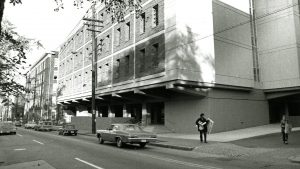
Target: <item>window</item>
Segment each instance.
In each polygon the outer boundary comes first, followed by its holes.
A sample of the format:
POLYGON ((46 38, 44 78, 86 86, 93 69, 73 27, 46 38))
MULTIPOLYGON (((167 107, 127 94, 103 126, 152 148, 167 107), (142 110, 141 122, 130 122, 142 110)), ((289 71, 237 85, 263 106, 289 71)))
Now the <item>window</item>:
POLYGON ((125 74, 128 75, 129 73, 129 68, 130 64, 129 66, 130 56, 128 55, 126 56, 125 57, 125 64, 124 62, 125 68, 125 74))
POLYGON ((158 5, 155 5, 152 9, 152 26, 153 28, 157 26, 158 24, 158 5))
POLYGON ((100 51, 97 53, 101 54, 103 51, 103 39, 101 39, 100 38, 99 43, 97 47, 97 49, 100 51))
POLYGON ((120 59, 117 59, 116 62, 116 71, 115 76, 116 74, 115 78, 119 78, 120 70, 120 59))
POLYGON ((158 67, 159 63, 159 44, 157 43, 152 45, 153 49, 153 56, 152 61, 153 63, 153 67, 158 67))
POLYGON ((54 67, 58 67, 58 62, 59 64, 58 59, 58 58, 54 58, 54 67))
POLYGON ((140 50, 140 72, 143 72, 145 69, 145 49, 141 49, 143 50, 140 50))
POLYGON ((127 24, 126 22, 125 29, 126 27, 125 32, 125 41, 129 41, 130 39, 130 22, 128 22, 127 24))
POLYGON ((146 17, 145 19, 145 13, 142 13, 140 19, 140 34, 141 34, 145 32, 145 27, 146 19, 145 21, 146 17))
POLYGON ((110 43, 110 35, 107 35, 106 38, 106 47, 105 48, 107 53, 109 51, 110 43))
POLYGON ((103 21, 104 17, 104 15, 105 14, 101 13, 99 15, 99 20, 102 21, 103 21))
POLYGON ((57 71, 54 71, 54 77, 53 77, 55 81, 57 78, 57 73, 58 75, 57 71))
POLYGON ((119 46, 120 45, 121 37, 121 28, 118 28, 116 32, 116 45, 119 46))

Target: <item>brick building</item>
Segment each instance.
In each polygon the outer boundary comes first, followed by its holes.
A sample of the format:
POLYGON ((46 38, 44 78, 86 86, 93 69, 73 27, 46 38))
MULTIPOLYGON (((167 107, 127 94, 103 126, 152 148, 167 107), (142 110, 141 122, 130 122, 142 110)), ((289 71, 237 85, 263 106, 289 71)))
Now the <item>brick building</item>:
POLYGON ((25 103, 24 114, 24 119, 33 120, 37 121, 38 120, 43 120, 50 119, 54 120, 56 116, 56 95, 57 89, 58 67, 58 52, 53 52, 49 53, 45 53, 36 63, 32 65, 30 69, 27 73, 26 80, 26 87, 30 92, 26 94, 26 99, 29 100, 25 103))
MULTIPOLYGON (((97 19, 104 21, 102 27, 97 27, 97 85, 96 89, 97 119, 97 128, 104 128, 103 123, 115 122, 119 120, 123 121, 129 118, 148 126, 162 126, 171 131, 188 133, 197 131, 194 126, 194 122, 201 112, 215 121, 214 132, 224 131, 266 124, 270 123, 269 102, 264 91, 264 81, 256 78, 264 71, 259 72, 258 67, 254 66, 253 46, 251 40, 251 27, 248 14, 243 12, 217 0, 190 0, 188 4, 183 0, 142 0, 143 13, 138 17, 133 13, 128 13, 125 17, 125 21, 120 23, 112 23, 110 17, 100 5, 97 9, 97 19)), ((58 99, 60 103, 67 105, 75 115, 83 111, 91 111, 91 65, 92 53, 91 32, 87 31, 87 27, 82 26, 63 45, 59 54, 59 71, 58 86, 64 91, 58 99)))

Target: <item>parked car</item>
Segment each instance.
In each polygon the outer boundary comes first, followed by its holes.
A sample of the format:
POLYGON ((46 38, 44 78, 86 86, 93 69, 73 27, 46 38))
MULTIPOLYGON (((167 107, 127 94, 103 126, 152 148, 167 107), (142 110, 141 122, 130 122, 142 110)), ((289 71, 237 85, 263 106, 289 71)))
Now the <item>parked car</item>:
POLYGON ((24 127, 26 129, 35 129, 35 126, 38 125, 34 122, 29 122, 25 124, 24 127))
POLYGON ((78 131, 75 127, 75 125, 73 124, 66 124, 64 125, 63 125, 61 129, 58 130, 58 134, 61 135, 68 135, 66 134, 70 135, 74 135, 76 136, 78 131))
POLYGON ((17 129, 12 122, 0 122, 0 134, 16 134, 16 131, 17 129))
POLYGON ((113 124, 106 130, 97 130, 97 136, 100 144, 104 144, 104 141, 115 142, 117 143, 117 146, 121 148, 123 145, 127 143, 132 144, 139 144, 141 148, 142 147, 145 147, 149 142, 153 142, 157 141, 157 135, 153 133, 144 131, 139 125, 133 124, 113 124))
POLYGON ((52 128, 53 131, 58 131, 63 128, 63 125, 54 125, 52 128))
POLYGON ((21 127, 22 125, 22 123, 20 121, 16 121, 15 124, 16 127, 21 127))
POLYGON ((41 121, 43 122, 38 122, 40 123, 36 125, 34 129, 37 131, 52 131, 52 126, 53 126, 51 121, 41 121))

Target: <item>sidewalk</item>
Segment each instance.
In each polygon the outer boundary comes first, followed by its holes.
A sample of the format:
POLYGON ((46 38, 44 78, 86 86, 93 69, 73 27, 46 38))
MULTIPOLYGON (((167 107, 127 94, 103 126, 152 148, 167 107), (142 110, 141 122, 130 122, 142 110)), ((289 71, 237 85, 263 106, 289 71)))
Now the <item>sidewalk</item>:
MULTIPOLYGON (((208 143, 200 143, 199 134, 189 134, 171 133, 157 134, 159 140, 155 143, 151 143, 150 145, 155 146, 197 152, 213 154, 236 158, 237 157, 244 157, 255 156, 258 154, 270 153, 278 150, 284 148, 286 149, 291 147, 300 150, 300 144, 296 143, 300 141, 298 139, 293 143, 287 146, 283 145, 280 139, 280 129, 279 124, 270 124, 268 125, 248 128, 224 132, 216 133, 208 135, 208 143)), ((300 151, 296 151, 298 152, 293 154, 287 157, 290 161, 295 162, 300 162, 300 151)), ((80 134, 96 137, 95 135, 87 131, 79 131, 79 135, 80 134)), ((300 127, 295 127, 297 128, 293 128, 293 132, 298 133, 293 136, 298 137, 300 133, 300 127)))

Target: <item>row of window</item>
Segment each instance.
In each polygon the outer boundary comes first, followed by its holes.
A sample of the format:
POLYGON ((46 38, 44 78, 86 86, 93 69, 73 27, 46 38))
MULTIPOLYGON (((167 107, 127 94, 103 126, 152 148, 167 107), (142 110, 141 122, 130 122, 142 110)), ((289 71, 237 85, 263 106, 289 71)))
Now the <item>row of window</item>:
MULTIPOLYGON (((61 60, 65 57, 71 54, 74 50, 76 51, 79 48, 84 44, 83 39, 84 38, 85 39, 85 43, 89 41, 91 39, 91 35, 90 31, 86 30, 80 29, 72 39, 67 43, 64 46, 60 53, 60 60, 61 60), (74 42, 72 41, 75 41, 75 49, 74 49, 74 42), (85 34, 84 36, 84 32, 86 32, 85 34)), ((120 25, 125 25, 116 29, 115 33, 115 37, 114 44, 119 47, 122 42, 124 42, 125 43, 129 41, 132 37, 131 38, 132 26, 130 20, 123 23, 120 25)), ((106 37, 102 37, 97 43, 98 53, 108 52, 111 44, 111 35, 106 35, 106 37)), ((151 12, 151 23, 153 29, 159 25, 159 5, 157 4, 152 7, 151 12)), ((148 20, 148 13, 146 16, 146 12, 143 12, 139 17, 139 33, 143 35, 146 31, 146 23, 148 20)), ((104 12, 100 13, 99 11, 98 18, 100 20, 104 20, 103 26, 107 24, 111 18, 107 16, 106 15, 104 19, 104 12)))

